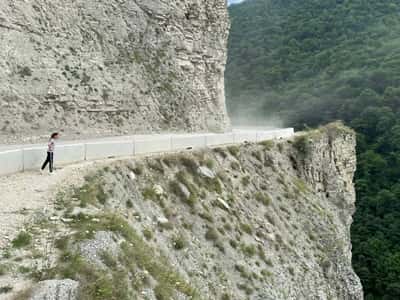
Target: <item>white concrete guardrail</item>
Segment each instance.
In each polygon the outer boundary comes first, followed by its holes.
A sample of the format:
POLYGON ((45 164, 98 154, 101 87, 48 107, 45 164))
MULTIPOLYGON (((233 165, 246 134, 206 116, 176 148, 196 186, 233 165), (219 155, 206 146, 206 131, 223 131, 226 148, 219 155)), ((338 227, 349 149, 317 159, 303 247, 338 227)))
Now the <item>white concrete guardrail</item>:
MULTIPOLYGON (((64 142, 56 145, 55 160, 55 165, 64 165, 76 163, 89 160, 95 160, 119 157, 125 157, 143 154, 147 154, 178 151, 180 150, 213 147, 221 145, 236 144, 247 142, 259 142, 265 140, 288 138, 294 135, 294 128, 287 128, 285 129, 263 130, 254 130, 248 129, 244 130, 236 129, 229 133, 217 134, 182 134, 160 135, 147 135, 111 138, 107 138, 100 140, 73 142, 64 142)), ((38 169, 44 161, 47 146, 42 144, 37 145, 30 145, 6 146, 0 147, 0 176, 25 171, 38 169)))

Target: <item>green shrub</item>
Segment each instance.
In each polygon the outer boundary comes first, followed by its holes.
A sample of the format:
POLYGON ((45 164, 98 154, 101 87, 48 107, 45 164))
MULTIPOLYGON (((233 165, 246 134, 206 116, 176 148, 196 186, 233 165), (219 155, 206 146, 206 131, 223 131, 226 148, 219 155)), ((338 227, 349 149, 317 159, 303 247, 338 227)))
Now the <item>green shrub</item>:
MULTIPOLYGON (((13 289, 13 287, 9 285, 4 286, 0 287, 0 294, 5 294, 11 292, 13 289)), ((17 298, 12 298, 15 299, 17 298)))
POLYGON ((133 208, 133 202, 131 200, 127 200, 126 203, 127 208, 133 208))
POLYGON ((232 248, 236 249, 238 245, 238 244, 235 240, 231 239, 229 242, 229 244, 230 244, 232 248))
POLYGON ((296 150, 300 156, 301 158, 305 158, 309 153, 310 149, 309 137, 306 135, 301 135, 295 137, 293 145, 296 150))
POLYGON ((146 200, 154 200, 158 199, 158 196, 155 190, 151 187, 146 187, 142 192, 143 198, 146 200))
POLYGON ((96 173, 98 174, 87 176, 85 178, 85 183, 82 187, 75 190, 73 197, 80 201, 80 207, 86 207, 89 205, 95 205, 99 203, 103 205, 107 202, 107 195, 104 190, 104 183, 100 176, 101 176, 101 173, 96 173))
POLYGON ((144 228, 142 232, 144 236, 147 239, 145 240, 150 240, 152 239, 154 235, 152 230, 149 228, 144 228))
POLYGON ((215 161, 212 159, 209 159, 205 160, 204 164, 210 169, 213 169, 215 166, 215 161))
POLYGON ((14 240, 12 240, 12 246, 15 248, 22 248, 26 247, 30 245, 32 241, 32 237, 29 233, 22 231, 24 232, 20 232, 14 240))
POLYGON ((136 164, 134 168, 131 170, 135 173, 134 174, 139 176, 143 174, 144 172, 144 168, 142 164, 136 164))
POLYGON ((254 234, 253 233, 253 229, 251 225, 249 224, 241 223, 240 225, 240 229, 244 231, 246 233, 250 235, 254 234))
POLYGON ((186 169, 189 173, 193 175, 197 175, 198 165, 197 163, 193 158, 189 156, 184 155, 180 157, 180 161, 181 163, 186 169))
POLYGON ((275 144, 274 141, 270 140, 264 140, 266 141, 262 141, 258 143, 263 146, 264 150, 268 151, 272 149, 273 148, 275 144))
POLYGON ((216 229, 212 228, 208 228, 208 229, 205 234, 205 238, 210 241, 214 241, 218 240, 218 233, 216 229))
POLYGON ((240 169, 240 164, 238 162, 234 161, 232 162, 231 163, 231 168, 232 170, 239 171, 240 169))
POLYGON ((221 148, 217 147, 219 148, 214 148, 213 151, 218 154, 223 158, 226 158, 227 156, 227 154, 223 148, 221 148))
POLYGON ((257 249, 255 245, 251 245, 241 244, 240 247, 241 251, 248 257, 252 257, 257 253, 257 249))
POLYGON ((188 245, 188 243, 184 236, 181 234, 180 234, 173 237, 173 243, 174 249, 179 250, 181 250, 187 247, 188 245))
POLYGON ((250 176, 247 175, 247 176, 242 177, 241 182, 244 186, 248 186, 250 183, 250 176))
POLYGON ((221 300, 231 300, 231 298, 229 294, 225 293, 224 292, 221 296, 221 300))
POLYGON ((63 238, 58 238, 55 242, 55 247, 60 250, 66 250, 68 245, 68 237, 61 237, 63 238))
POLYGON ((25 67, 21 67, 18 71, 19 75, 22 77, 28 77, 32 76, 32 70, 27 66, 23 66, 25 67))
POLYGON ((215 222, 214 221, 214 220, 211 214, 205 211, 201 212, 198 213, 198 214, 201 218, 210 222, 211 223, 215 222))
POLYGON ((228 152, 233 156, 237 158, 239 157, 240 151, 240 147, 238 146, 230 146, 228 147, 227 148, 228 152))
POLYGON ((164 167, 160 159, 149 159, 147 162, 149 168, 162 174, 164 174, 164 167))
POLYGON ((110 252, 106 251, 102 251, 100 254, 101 259, 106 266, 112 269, 116 268, 117 266, 117 262, 115 258, 114 258, 110 252))
POLYGON ((4 264, 0 264, 0 276, 2 276, 6 274, 9 270, 9 266, 4 264))
POLYGON ((295 178, 293 181, 294 184, 298 190, 299 191, 304 194, 304 193, 308 192, 308 188, 306 184, 303 180, 299 178, 295 178))
POLYGON ((269 206, 271 202, 271 197, 270 199, 269 195, 259 192, 257 192, 255 196, 256 200, 261 203, 265 206, 269 206))
POLYGON ((264 269, 261 271, 261 275, 264 277, 268 277, 272 276, 272 273, 266 269, 264 269))
POLYGON ((253 151, 252 154, 252 156, 256 158, 258 161, 262 162, 263 160, 262 153, 259 151, 253 151))

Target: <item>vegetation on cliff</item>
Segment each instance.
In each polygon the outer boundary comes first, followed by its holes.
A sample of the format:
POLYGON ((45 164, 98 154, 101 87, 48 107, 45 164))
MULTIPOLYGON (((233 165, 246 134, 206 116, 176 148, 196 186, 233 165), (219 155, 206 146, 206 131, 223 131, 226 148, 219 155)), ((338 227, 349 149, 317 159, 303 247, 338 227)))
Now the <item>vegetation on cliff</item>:
POLYGON ((32 295, 48 299, 54 291, 62 290, 71 297, 62 299, 147 299, 151 300, 190 299, 246 300, 251 299, 293 299, 322 296, 333 299, 359 299, 361 286, 351 267, 348 225, 354 201, 351 175, 355 168, 354 153, 354 134, 338 129, 329 137, 324 130, 306 134, 304 148, 299 140, 267 141, 262 143, 164 155, 113 162, 87 171, 84 182, 62 188, 58 194, 53 211, 41 214, 19 234, 9 248, 0 251, 3 258, 0 276, 12 278, 12 282, 2 294, 16 294, 17 299, 28 299, 32 295), (331 190, 331 184, 338 187, 338 193, 329 197, 318 189, 331 190), (14 284, 21 281, 31 283, 32 287, 22 291, 17 290, 27 285, 14 284), (318 175, 308 177, 311 164, 318 175), (318 177, 330 178, 322 183, 313 180, 318 177), (329 158, 334 158, 338 165, 327 163, 329 158), (342 158, 349 162, 345 167, 342 158))
POLYGON ((315 126, 337 119, 343 120, 358 132, 358 171, 356 175, 357 201, 357 211, 352 231, 354 266, 362 281, 367 299, 398 299, 400 295, 400 209, 399 201, 400 191, 400 59, 399 51, 400 41, 400 4, 396 1, 336 1, 252 0, 230 7, 232 26, 229 47, 229 59, 226 78, 227 93, 232 115, 242 114, 246 111, 263 119, 278 116, 287 124, 301 129, 305 125, 315 126))

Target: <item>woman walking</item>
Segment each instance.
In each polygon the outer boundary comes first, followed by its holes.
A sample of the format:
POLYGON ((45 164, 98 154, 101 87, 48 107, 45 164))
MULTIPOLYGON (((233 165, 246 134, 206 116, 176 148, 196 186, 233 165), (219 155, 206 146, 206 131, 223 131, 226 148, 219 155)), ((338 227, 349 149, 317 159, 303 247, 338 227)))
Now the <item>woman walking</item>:
POLYGON ((47 152, 47 156, 45 161, 42 166, 41 170, 44 170, 46 167, 48 163, 49 165, 49 170, 51 174, 53 171, 54 154, 55 146, 55 142, 59 137, 59 133, 53 133, 50 138, 49 140, 47 152))

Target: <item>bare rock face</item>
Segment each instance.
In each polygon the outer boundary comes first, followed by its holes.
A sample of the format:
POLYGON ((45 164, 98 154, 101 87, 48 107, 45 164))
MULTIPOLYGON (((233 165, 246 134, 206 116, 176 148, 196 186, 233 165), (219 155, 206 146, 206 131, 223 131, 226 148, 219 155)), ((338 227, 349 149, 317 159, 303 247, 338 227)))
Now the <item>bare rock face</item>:
POLYGON ((297 168, 299 172, 312 187, 317 197, 324 199, 331 210, 335 212, 337 219, 334 229, 336 240, 332 240, 328 231, 324 233, 321 243, 326 250, 322 265, 330 286, 336 293, 337 299, 363 299, 363 293, 359 278, 353 271, 351 262, 352 258, 350 228, 353 221, 352 217, 355 211, 355 191, 353 181, 354 173, 356 169, 356 137, 354 132, 340 124, 333 123, 327 126, 320 132, 315 132, 304 139, 303 155, 297 155, 297 168))
POLYGON ((114 134, 171 131, 222 131, 229 126, 225 106, 224 83, 224 73, 226 57, 226 44, 229 26, 225 0, 126 0, 88 0, 68 1, 48 0, 5 0, 0 3, 0 113, 0 141, 5 142, 19 141, 28 136, 39 137, 55 130, 64 132, 64 136, 88 136, 114 134))

